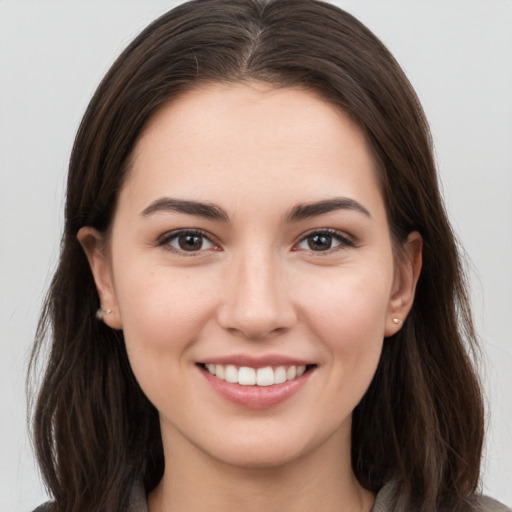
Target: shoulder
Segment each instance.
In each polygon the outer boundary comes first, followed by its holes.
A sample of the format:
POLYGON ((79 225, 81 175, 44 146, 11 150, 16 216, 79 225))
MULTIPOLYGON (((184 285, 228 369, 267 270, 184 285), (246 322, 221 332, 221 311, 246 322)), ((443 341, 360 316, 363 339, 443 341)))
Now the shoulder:
POLYGON ((48 502, 36 508, 33 512, 50 512, 51 510, 51 502, 48 502))
POLYGON ((480 512, 512 512, 512 509, 497 501, 487 496, 480 495, 477 500, 479 507, 480 512))
MULTIPOLYGON (((402 509, 399 505, 397 508, 397 495, 398 491, 396 483, 388 483, 380 490, 376 497, 376 500, 372 512, 397 512, 402 509)), ((512 512, 512 509, 511 509, 500 502, 484 495, 476 495, 474 501, 473 510, 476 512, 512 512)))
MULTIPOLYGON (((125 512, 147 512, 147 502, 146 493, 143 486, 142 482, 137 481, 133 486, 130 493, 129 509, 125 512)), ((31 512, 51 512, 55 509, 53 508, 54 502, 48 502, 41 505, 31 512)))

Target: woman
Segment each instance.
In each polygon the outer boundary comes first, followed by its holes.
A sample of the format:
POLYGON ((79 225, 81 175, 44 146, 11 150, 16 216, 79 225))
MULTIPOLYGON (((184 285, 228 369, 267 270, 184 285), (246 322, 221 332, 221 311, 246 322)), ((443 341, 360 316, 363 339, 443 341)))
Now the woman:
POLYGON ((149 26, 116 61, 92 99, 77 136, 70 164, 62 254, 39 329, 35 357, 51 327, 51 353, 34 418, 34 434, 42 472, 55 500, 48 510, 263 510, 491 510, 494 505, 476 496, 483 434, 481 391, 464 344, 476 348, 465 287, 454 240, 438 191, 427 124, 410 84, 383 45, 361 23, 331 5, 307 0, 266 2, 210 0, 182 4, 149 26))

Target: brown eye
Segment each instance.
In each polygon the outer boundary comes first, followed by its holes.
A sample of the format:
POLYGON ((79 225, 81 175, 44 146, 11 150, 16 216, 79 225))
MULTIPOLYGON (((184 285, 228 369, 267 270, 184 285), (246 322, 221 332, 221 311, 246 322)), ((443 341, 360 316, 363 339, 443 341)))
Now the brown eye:
POLYGON ((328 250, 332 248, 333 241, 333 237, 331 235, 321 234, 317 234, 307 238, 307 244, 310 250, 317 251, 323 251, 328 250))
POLYGON ((317 252, 328 252, 333 250, 342 249, 346 247, 353 247, 354 245, 352 240, 342 233, 335 230, 325 230, 323 231, 318 231, 308 234, 302 238, 296 247, 296 250, 303 250, 317 252))
POLYGON ((203 243, 203 237, 199 235, 185 234, 187 235, 181 235, 177 238, 177 242, 180 249, 186 251, 196 251, 202 249, 203 243))
POLYGON ((214 249, 216 246, 206 235, 200 232, 192 231, 178 231, 180 232, 175 232, 168 235, 161 240, 159 244, 167 248, 172 251, 180 253, 186 252, 187 253, 191 253, 214 249))

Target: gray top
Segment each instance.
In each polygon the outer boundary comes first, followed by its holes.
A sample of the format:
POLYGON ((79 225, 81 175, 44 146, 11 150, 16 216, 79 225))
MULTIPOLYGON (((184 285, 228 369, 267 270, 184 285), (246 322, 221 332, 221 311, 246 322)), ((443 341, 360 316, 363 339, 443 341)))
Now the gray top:
MULTIPOLYGON (((394 499, 396 491, 396 487, 393 483, 389 483, 382 488, 377 494, 375 503, 371 512, 395 512, 394 499)), ((128 512, 148 512, 146 495, 141 483, 134 487, 132 494, 131 505, 128 512)), ((499 502, 486 496, 480 496, 481 512, 512 512, 512 510, 499 502)))
MULTIPOLYGON (((371 512, 395 512, 394 501, 396 490, 395 484, 390 483, 383 487, 376 496, 376 500, 371 512)), ((148 512, 146 495, 142 483, 138 483, 133 489, 131 494, 130 507, 127 512, 148 512)), ((512 510, 499 502, 486 496, 480 496, 479 500, 481 512, 512 512, 512 510)), ((34 512, 46 512, 48 503, 37 508, 34 512)))

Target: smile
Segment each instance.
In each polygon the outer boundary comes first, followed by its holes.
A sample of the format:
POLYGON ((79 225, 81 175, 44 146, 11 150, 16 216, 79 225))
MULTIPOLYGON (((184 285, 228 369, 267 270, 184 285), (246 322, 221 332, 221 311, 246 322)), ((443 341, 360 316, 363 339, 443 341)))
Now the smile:
POLYGON ((238 384, 244 386, 256 386, 267 387, 285 383, 301 377, 305 372, 307 367, 303 365, 278 366, 274 368, 270 366, 259 368, 254 368, 247 366, 242 366, 238 367, 231 364, 226 365, 218 364, 205 364, 204 367, 210 374, 221 380, 234 384, 238 384))

